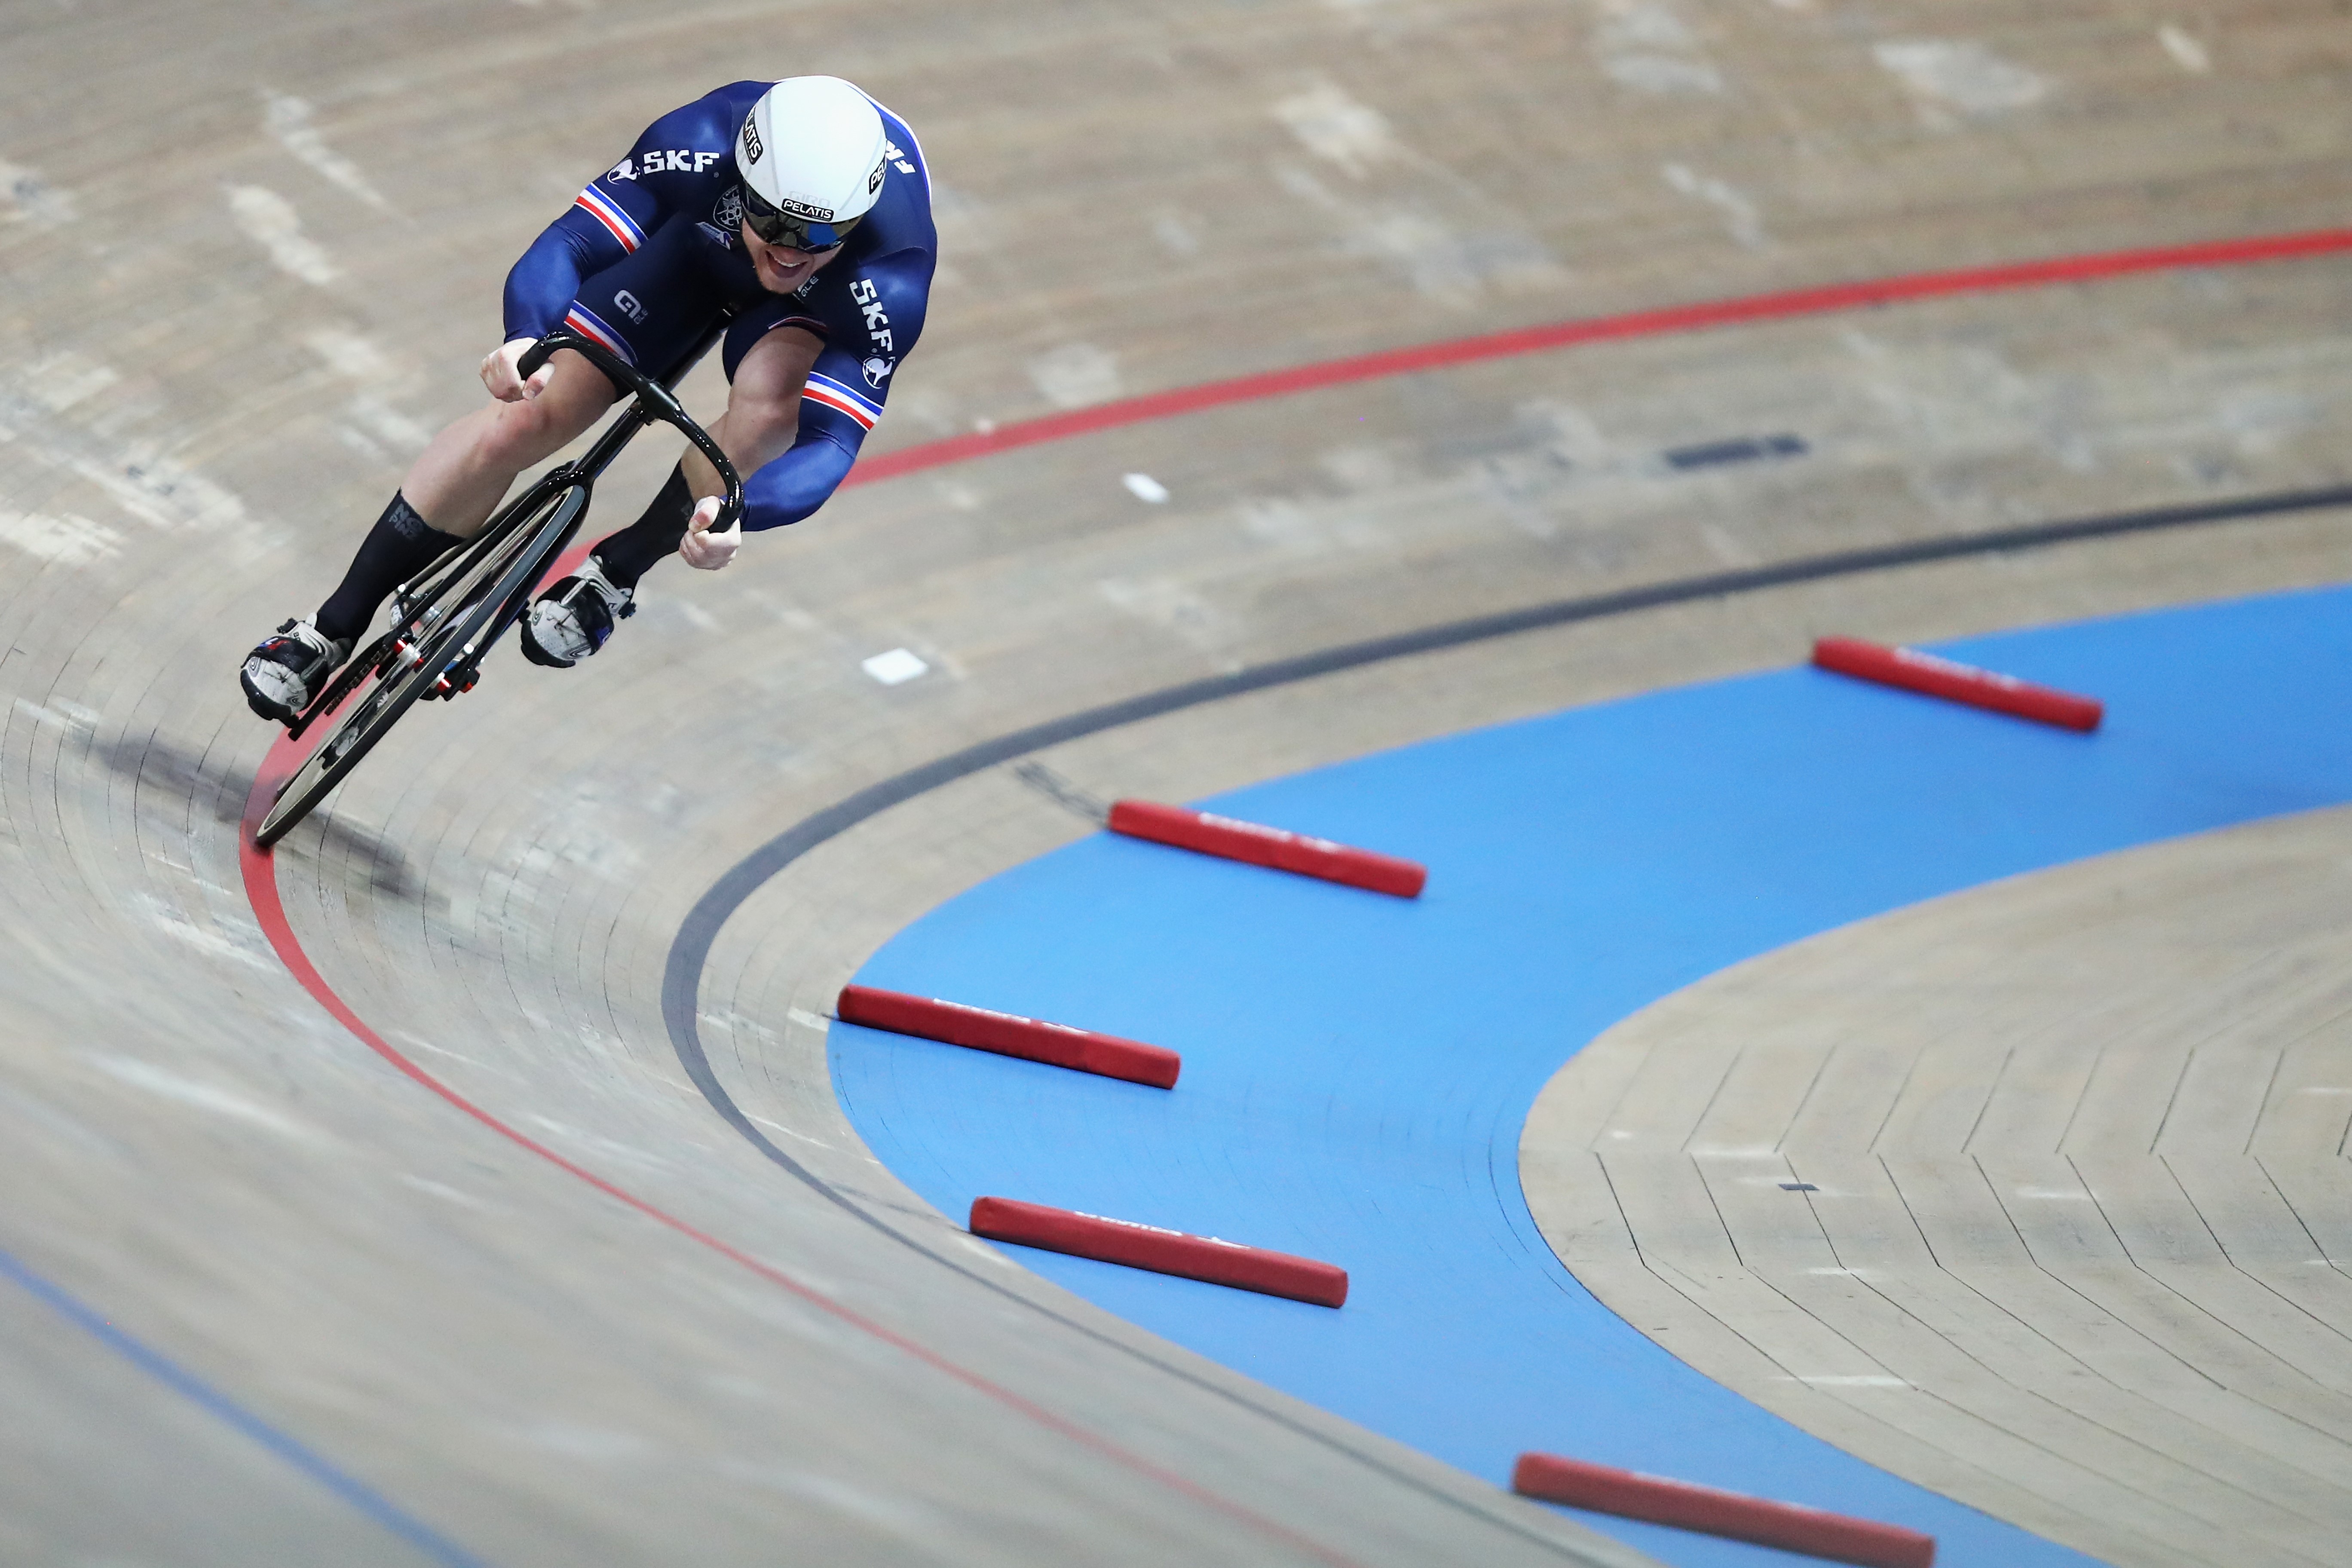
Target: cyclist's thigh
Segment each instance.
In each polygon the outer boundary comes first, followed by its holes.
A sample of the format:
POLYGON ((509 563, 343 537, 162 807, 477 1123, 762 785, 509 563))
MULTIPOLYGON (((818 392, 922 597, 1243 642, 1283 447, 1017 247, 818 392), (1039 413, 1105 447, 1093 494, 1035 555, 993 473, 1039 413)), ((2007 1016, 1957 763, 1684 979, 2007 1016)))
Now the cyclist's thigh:
POLYGON ((542 393, 526 404, 493 405, 506 409, 527 408, 542 420, 551 452, 585 431, 613 405, 617 394, 611 382, 585 357, 564 351, 554 355, 551 378, 542 393))
POLYGON ((761 297, 744 305, 729 326, 722 351, 722 363, 728 380, 732 384, 745 357, 775 329, 788 325, 800 328, 814 336, 821 344, 829 340, 831 330, 828 324, 797 298, 764 293, 761 297))
MULTIPOLYGON (((635 250, 618 262, 583 280, 564 321, 566 325, 606 347, 646 373, 660 378, 696 346, 738 296, 729 279, 728 253, 698 224, 680 215, 667 221, 635 250)), ((748 263, 738 262, 749 279, 748 263)))

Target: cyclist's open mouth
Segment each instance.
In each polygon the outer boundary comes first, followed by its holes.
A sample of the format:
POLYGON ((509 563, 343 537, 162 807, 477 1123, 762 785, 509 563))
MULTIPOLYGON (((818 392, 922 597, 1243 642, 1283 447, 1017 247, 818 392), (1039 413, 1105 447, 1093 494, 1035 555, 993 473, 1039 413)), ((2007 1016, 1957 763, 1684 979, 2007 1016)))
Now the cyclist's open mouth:
POLYGON ((816 258, 804 255, 795 261, 785 261, 783 253, 774 248, 764 250, 760 259, 760 270, 767 279, 796 287, 813 272, 816 258))

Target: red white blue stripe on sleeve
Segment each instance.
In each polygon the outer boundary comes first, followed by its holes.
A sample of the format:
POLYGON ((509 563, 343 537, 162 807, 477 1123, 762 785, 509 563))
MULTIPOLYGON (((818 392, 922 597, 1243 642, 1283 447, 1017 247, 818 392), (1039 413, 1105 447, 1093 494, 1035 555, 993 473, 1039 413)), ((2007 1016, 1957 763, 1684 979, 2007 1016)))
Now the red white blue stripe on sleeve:
POLYGON ((570 307, 564 319, 564 325, 596 342, 633 366, 636 363, 632 348, 624 338, 583 306, 574 303, 570 307))
POLYGON ((813 373, 808 376, 803 396, 847 415, 864 429, 871 430, 880 416, 882 407, 843 383, 813 373))
POLYGON ((619 205, 592 184, 583 190, 573 204, 586 211, 614 235, 626 251, 632 252, 639 247, 645 237, 638 226, 619 205))

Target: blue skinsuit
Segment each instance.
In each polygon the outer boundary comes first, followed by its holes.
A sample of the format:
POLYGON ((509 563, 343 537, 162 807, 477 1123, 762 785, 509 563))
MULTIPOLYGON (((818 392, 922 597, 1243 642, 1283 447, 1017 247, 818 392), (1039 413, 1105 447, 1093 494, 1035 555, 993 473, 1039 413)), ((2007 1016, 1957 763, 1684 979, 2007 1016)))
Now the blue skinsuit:
POLYGON ((928 174, 912 131, 887 109, 880 110, 890 152, 877 202, 847 237, 844 249, 794 295, 772 294, 761 286, 740 239, 740 186, 733 150, 738 129, 771 81, 741 81, 724 87, 654 121, 622 162, 593 182, 519 260, 507 279, 505 318, 508 339, 540 337, 562 323, 600 342, 653 375, 667 375, 726 311, 735 312, 724 340, 723 366, 730 383, 746 352, 771 330, 789 324, 811 331, 824 343, 803 395, 795 445, 745 479, 746 530, 794 523, 817 510, 848 473, 866 433, 880 415, 896 369, 921 332, 937 250, 928 174))

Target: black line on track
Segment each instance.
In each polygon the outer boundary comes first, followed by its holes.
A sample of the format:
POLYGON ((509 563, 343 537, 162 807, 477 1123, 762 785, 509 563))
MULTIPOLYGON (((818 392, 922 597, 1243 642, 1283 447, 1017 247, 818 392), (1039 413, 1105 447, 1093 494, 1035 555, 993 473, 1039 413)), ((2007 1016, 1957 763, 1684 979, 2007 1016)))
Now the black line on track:
POLYGON ((1713 574, 1530 606, 1340 646, 1182 684, 1076 712, 982 742, 875 784, 811 816, 764 844, 722 875, 689 910, 667 956, 661 1007, 676 1056, 688 1077, 719 1116, 774 1163, 856 1219, 991 1292, 1353 1459, 1409 1488, 1538 1544, 1570 1552, 1567 1544, 1427 1482, 1357 1447, 1015 1291, 895 1227, 784 1152, 759 1130, 717 1079, 698 1036, 698 1007, 700 978, 720 928, 761 886, 817 847, 889 808, 988 768, 1067 742, 1196 706, 1373 664, 1528 632, 1685 603, 1937 562, 2352 504, 2352 484, 2011 527, 1804 557, 1758 568, 1713 574))

